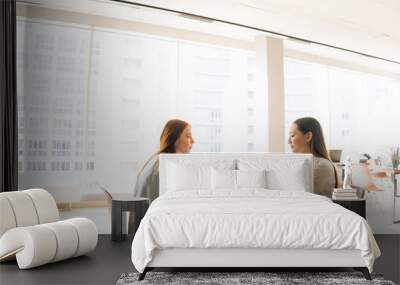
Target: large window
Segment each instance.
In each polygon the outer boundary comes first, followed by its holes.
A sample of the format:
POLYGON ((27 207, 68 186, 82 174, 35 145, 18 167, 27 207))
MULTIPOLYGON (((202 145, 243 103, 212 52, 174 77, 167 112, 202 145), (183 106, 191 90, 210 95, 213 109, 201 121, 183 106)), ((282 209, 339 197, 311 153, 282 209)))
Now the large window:
POLYGON ((285 124, 287 133, 290 125, 296 118, 307 116, 314 116, 320 121, 323 127, 329 149, 341 149, 348 153, 369 153, 376 157, 380 155, 383 159, 388 160, 388 153, 391 147, 397 146, 400 142, 400 134, 399 130, 400 114, 399 110, 400 102, 400 80, 359 72, 286 58, 285 63, 285 124))
POLYGON ((195 142, 193 152, 248 151, 266 151, 265 96, 256 91, 257 81, 254 50, 185 40, 173 36, 167 37, 135 32, 131 30, 105 28, 91 25, 35 19, 19 18, 17 23, 18 33, 19 175, 20 189, 38 186, 48 189, 58 201, 79 201, 87 195, 99 192, 99 186, 104 186, 115 192, 132 192, 137 173, 147 158, 157 150, 160 134, 163 126, 168 119, 178 117, 192 123, 195 142))

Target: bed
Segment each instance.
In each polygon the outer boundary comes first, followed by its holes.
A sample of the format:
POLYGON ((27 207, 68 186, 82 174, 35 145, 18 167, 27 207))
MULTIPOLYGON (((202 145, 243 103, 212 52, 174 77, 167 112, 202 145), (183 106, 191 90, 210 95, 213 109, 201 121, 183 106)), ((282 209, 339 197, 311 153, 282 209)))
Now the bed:
POLYGON ((153 202, 141 222, 132 244, 132 263, 141 274, 138 279, 143 279, 147 271, 160 267, 233 267, 237 268, 272 267, 351 267, 361 270, 366 278, 370 280, 374 261, 381 254, 366 220, 354 213, 334 203, 328 198, 313 194, 313 162, 312 155, 254 153, 209 153, 205 154, 160 154, 160 197, 153 202))

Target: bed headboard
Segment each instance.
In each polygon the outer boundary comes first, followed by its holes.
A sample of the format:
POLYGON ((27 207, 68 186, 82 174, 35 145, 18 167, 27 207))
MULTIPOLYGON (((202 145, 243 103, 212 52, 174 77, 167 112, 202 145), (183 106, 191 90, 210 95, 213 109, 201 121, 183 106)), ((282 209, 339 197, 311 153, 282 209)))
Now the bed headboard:
POLYGON ((270 170, 274 172, 275 182, 282 181, 286 185, 297 186, 301 183, 305 191, 309 192, 313 192, 313 158, 311 154, 271 153, 194 153, 190 154, 160 154, 159 159, 159 189, 160 195, 167 191, 168 179, 179 179, 179 176, 173 178, 169 177, 169 168, 179 165, 185 168, 210 166, 217 169, 232 169, 245 170, 249 171, 262 168, 270 170))

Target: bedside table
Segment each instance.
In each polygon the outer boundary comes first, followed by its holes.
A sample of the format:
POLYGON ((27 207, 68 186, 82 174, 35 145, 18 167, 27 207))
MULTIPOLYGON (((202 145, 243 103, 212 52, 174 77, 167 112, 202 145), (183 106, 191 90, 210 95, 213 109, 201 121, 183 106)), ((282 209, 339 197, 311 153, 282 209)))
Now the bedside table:
POLYGON ((134 234, 139 226, 141 220, 144 216, 149 206, 149 198, 135 197, 131 194, 117 194, 112 196, 111 234, 111 236, 113 241, 121 241, 125 239, 125 237, 122 233, 122 216, 123 212, 127 211, 131 211, 135 213, 135 223, 134 234))
POLYGON ((354 212, 361 216, 361 217, 366 218, 366 200, 364 199, 344 200, 336 199, 332 199, 333 202, 340 205, 345 208, 354 212))

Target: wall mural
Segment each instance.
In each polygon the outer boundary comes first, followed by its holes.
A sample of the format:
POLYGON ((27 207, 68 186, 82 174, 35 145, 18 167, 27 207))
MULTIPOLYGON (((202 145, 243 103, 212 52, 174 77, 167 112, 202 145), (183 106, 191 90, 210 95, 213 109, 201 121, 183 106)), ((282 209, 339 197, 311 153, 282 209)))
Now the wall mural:
MULTIPOLYGON (((87 24, 19 16, 17 24, 18 66, 19 176, 20 188, 43 187, 49 190, 59 203, 75 203, 92 208, 83 213, 96 221, 102 234, 110 231, 108 215, 103 203, 92 203, 104 198, 100 188, 104 186, 112 192, 129 192, 133 190, 137 172, 141 165, 157 147, 157 140, 164 122, 171 117, 180 116, 193 123, 193 130, 196 142, 194 151, 232 152, 265 151, 266 139, 266 101, 259 88, 263 86, 255 50, 212 45, 129 30, 115 29, 87 24)), ((400 98, 400 80, 285 58, 285 124, 287 129, 292 121, 303 116, 314 116, 322 123, 329 148, 343 150, 342 161, 349 155, 357 154, 353 160, 353 182, 364 189, 367 206, 367 219, 374 233, 400 233, 400 170, 395 170, 386 149, 400 145, 400 134, 392 131, 398 129, 400 98), (360 153, 368 153, 372 154, 359 165, 360 153)), ((74 216, 74 211, 64 212, 64 217, 74 216)))
POLYGON ((367 219, 374 232, 381 233, 400 233, 400 169, 398 169, 398 164, 393 164, 393 167, 383 166, 382 165, 379 160, 373 159, 361 164, 353 167, 353 184, 364 188, 367 208, 367 219))

